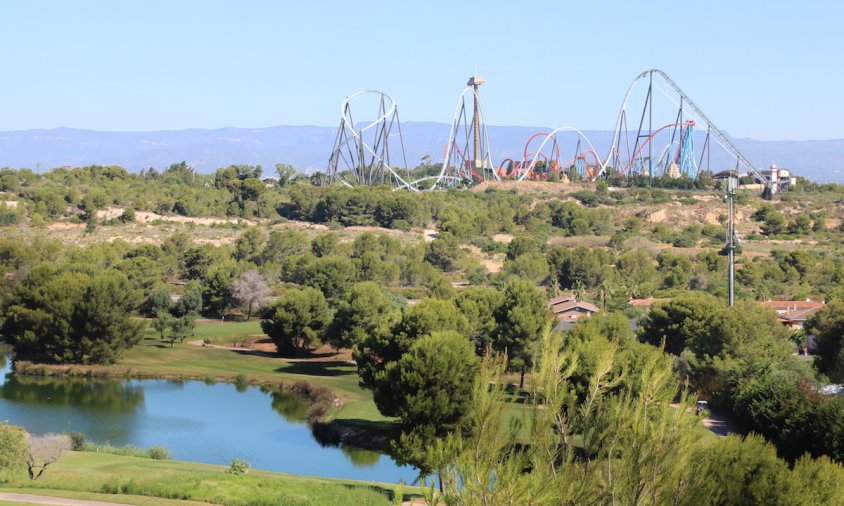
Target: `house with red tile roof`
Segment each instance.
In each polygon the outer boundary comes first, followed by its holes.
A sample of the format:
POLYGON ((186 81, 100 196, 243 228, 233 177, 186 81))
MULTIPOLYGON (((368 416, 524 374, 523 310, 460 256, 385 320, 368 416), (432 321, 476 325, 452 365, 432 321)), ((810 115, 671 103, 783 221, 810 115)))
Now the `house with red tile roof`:
POLYGON ((784 325, 794 329, 798 329, 802 328, 807 319, 826 305, 821 302, 817 302, 809 300, 803 301, 767 301, 760 303, 764 306, 774 309, 777 313, 779 321, 784 325))
POLYGON ((548 301, 549 306, 552 312, 559 321, 563 323, 565 327, 569 326, 581 318, 590 316, 601 310, 593 304, 583 301, 578 301, 575 297, 567 296, 554 297, 548 301))

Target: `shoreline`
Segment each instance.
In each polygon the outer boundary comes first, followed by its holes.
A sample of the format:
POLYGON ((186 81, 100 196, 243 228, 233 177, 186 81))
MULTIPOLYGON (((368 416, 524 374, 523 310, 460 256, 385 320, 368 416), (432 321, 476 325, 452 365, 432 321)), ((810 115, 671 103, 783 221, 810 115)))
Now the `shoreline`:
POLYGON ((142 457, 103 453, 70 451, 56 462, 39 481, 32 481, 23 473, 9 475, 2 488, 4 492, 42 495, 73 499, 91 500, 130 505, 160 504, 169 506, 218 504, 241 506, 258 497, 271 498, 281 504, 289 504, 292 500, 307 497, 309 503, 322 505, 347 504, 391 504, 397 495, 405 501, 419 497, 419 488, 408 485, 374 480, 370 481, 302 475, 252 468, 244 475, 234 475, 228 472, 228 466, 181 460, 152 460, 142 457), (218 495, 222 484, 228 491, 225 497, 218 495), (104 469, 111 474, 102 474, 104 469))
POLYGON ((316 385, 304 380, 292 382, 284 380, 270 381, 244 378, 243 383, 238 379, 239 375, 222 374, 210 375, 159 373, 141 369, 126 368, 121 370, 116 366, 87 365, 73 364, 66 365, 42 364, 21 360, 14 363, 14 374, 29 377, 61 378, 131 380, 151 380, 217 382, 232 384, 238 387, 256 387, 267 390, 290 391, 307 396, 310 402, 306 422, 315 438, 322 443, 337 446, 348 446, 362 449, 379 451, 389 455, 392 428, 383 427, 383 423, 373 422, 369 424, 346 424, 333 417, 345 404, 345 399, 329 387, 316 385))

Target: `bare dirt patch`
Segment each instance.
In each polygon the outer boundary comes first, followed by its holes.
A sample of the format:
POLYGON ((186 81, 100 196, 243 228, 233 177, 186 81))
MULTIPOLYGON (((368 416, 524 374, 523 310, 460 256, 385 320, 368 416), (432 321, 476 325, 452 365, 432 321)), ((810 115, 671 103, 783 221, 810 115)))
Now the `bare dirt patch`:
POLYGON ((329 230, 329 227, 323 224, 313 223, 294 220, 288 220, 281 223, 273 224, 272 229, 285 229, 304 230, 325 231, 329 230))
POLYGON ((220 246, 226 244, 233 244, 236 242, 236 238, 232 236, 226 236, 228 237, 212 238, 200 238, 194 239, 194 243, 199 244, 209 244, 215 246, 220 246))
POLYGON ((504 181, 485 181, 478 184, 471 188, 470 191, 475 192, 483 192, 489 189, 494 189, 507 191, 514 190, 519 193, 565 193, 582 189, 581 185, 575 186, 560 182, 534 181, 524 181, 506 180, 504 181))
MULTIPOLYGON (((719 199, 715 197, 706 200, 702 200, 696 204, 690 205, 674 202, 659 205, 637 204, 618 206, 608 206, 612 211, 614 221, 621 221, 633 217, 637 217, 647 223, 656 224, 663 223, 672 227, 681 228, 688 225, 719 225, 726 214, 726 205, 719 199)), ((750 217, 756 210, 751 206, 737 206, 736 213, 736 222, 741 224, 750 222, 750 217)))
POLYGON ((81 229, 85 227, 84 223, 57 222, 56 222, 48 225, 47 229, 54 231, 76 229, 81 229))
MULTIPOLYGON (((194 217, 189 217, 177 215, 159 215, 161 214, 145 211, 137 211, 135 214, 135 221, 139 223, 149 223, 158 221, 180 223, 191 223, 208 226, 214 225, 243 223, 255 226, 256 222, 239 218, 194 217)), ((124 209, 112 207, 97 211, 97 217, 98 221, 107 221, 119 217, 123 214, 124 209)))
POLYGON ((343 229, 345 232, 356 233, 361 233, 370 232, 380 234, 395 236, 403 236, 408 233, 404 231, 375 226, 350 226, 343 229))
POLYGON ((464 245, 460 247, 471 254, 470 255, 479 261, 489 273, 496 273, 502 270, 504 262, 504 255, 498 254, 484 253, 479 247, 472 245, 464 245))
MULTIPOLYGON (((427 240, 427 230, 415 229, 409 231, 405 231, 375 226, 351 226, 342 229, 343 235, 356 236, 365 233, 374 233, 378 235, 384 235, 399 238, 405 241, 417 242, 421 239, 427 240)), ((434 231, 434 236, 436 235, 436 231, 434 231)))
POLYGON ((93 233, 84 233, 85 223, 56 222, 43 227, 36 227, 24 226, 13 229, 5 229, 9 237, 23 240, 34 235, 44 235, 68 245, 83 247, 103 241, 112 242, 121 241, 132 244, 161 244, 167 237, 177 232, 187 232, 195 244, 232 244, 242 232, 240 228, 227 226, 196 226, 175 222, 139 223, 131 223, 116 225, 99 225, 93 233))
POLYGON ((496 234, 492 236, 493 241, 505 244, 509 244, 513 240, 514 236, 511 234, 496 234))

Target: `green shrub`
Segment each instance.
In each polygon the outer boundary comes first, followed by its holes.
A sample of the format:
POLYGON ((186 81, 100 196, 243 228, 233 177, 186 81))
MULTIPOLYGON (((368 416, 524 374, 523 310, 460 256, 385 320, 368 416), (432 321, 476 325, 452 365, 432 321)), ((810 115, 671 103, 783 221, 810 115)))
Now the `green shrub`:
POLYGON ((691 248, 697 245, 697 239, 693 236, 689 234, 682 234, 675 238, 673 242, 673 247, 684 248, 691 248))
POLYGON ((148 449, 147 453, 150 459, 157 460, 169 460, 170 456, 169 452, 166 448, 159 446, 153 446, 148 449))
POLYGON ((75 432, 69 435, 71 441, 71 449, 74 451, 83 451, 86 442, 84 434, 80 432, 75 432))
POLYGON ((249 471, 250 467, 248 462, 244 459, 236 458, 230 463, 229 467, 225 473, 238 476, 246 475, 249 471))
POLYGON ((236 388, 240 391, 245 390, 249 385, 248 379, 245 374, 239 373, 241 374, 236 375, 234 380, 236 388))
POLYGON ((405 220, 396 220, 391 223, 390 228, 407 232, 411 230, 411 224, 405 220))
POLYGON ((9 207, 4 204, 0 204, 0 226, 5 226, 17 224, 21 221, 21 217, 20 213, 17 209, 9 207))

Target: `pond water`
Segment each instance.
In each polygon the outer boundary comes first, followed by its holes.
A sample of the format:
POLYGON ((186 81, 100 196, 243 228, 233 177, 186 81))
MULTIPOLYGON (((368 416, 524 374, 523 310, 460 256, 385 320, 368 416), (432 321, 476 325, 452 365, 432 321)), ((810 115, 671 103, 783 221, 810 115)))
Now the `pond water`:
POLYGON ((85 380, 66 378, 19 377, 11 373, 11 362, 6 354, 0 356, 0 420, 25 427, 31 433, 64 432, 82 432, 88 440, 141 447, 160 446, 166 447, 174 459, 226 465, 236 458, 244 458, 254 468, 304 475, 395 483, 402 479, 409 484, 417 477, 413 467, 398 466, 388 455, 363 449, 323 446, 316 441, 304 419, 309 403, 307 397, 290 392, 274 393, 251 387, 240 391, 232 384, 210 384, 194 381, 179 382, 160 380, 85 380))

